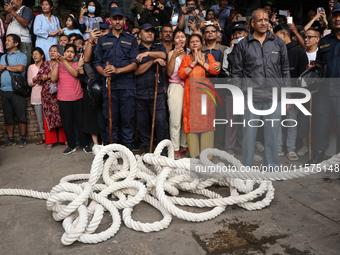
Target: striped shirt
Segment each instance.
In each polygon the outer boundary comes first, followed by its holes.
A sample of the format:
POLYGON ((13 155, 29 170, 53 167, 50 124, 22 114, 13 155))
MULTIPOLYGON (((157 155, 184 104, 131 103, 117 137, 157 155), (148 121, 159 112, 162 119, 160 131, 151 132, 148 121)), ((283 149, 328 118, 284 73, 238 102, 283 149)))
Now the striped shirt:
MULTIPOLYGON (((57 99, 61 101, 74 101, 83 98, 83 90, 80 83, 79 79, 72 76, 63 63, 60 62, 59 67, 58 93, 57 98, 57 99)), ((73 62, 72 67, 76 69, 77 69, 78 63, 79 62, 73 62)))
POLYGON ((93 27, 93 23, 99 23, 103 22, 102 18, 101 17, 97 17, 85 16, 84 14, 83 19, 83 21, 79 21, 80 26, 81 25, 85 25, 86 26, 86 30, 89 30, 89 32, 84 34, 83 36, 85 41, 89 39, 91 31, 92 31, 93 27))

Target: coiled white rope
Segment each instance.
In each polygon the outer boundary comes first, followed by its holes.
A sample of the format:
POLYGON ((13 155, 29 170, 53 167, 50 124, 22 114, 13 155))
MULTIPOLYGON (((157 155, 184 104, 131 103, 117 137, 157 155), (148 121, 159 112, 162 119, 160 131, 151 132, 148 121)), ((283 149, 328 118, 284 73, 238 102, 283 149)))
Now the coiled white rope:
MULTIPOLYGON (((243 165, 235 158, 226 152, 215 149, 207 149, 201 153, 200 159, 186 159, 174 160, 174 151, 171 141, 165 140, 158 145, 153 154, 146 154, 142 157, 133 155, 131 151, 122 145, 95 146, 93 149, 96 155, 93 161, 90 174, 78 174, 66 176, 48 193, 21 189, 0 189, 0 195, 18 195, 47 200, 47 209, 51 211, 53 218, 57 221, 63 221, 64 233, 60 241, 65 245, 69 245, 76 241, 87 243, 98 243, 113 237, 119 230, 121 223, 121 217, 118 210, 122 209, 122 217, 126 226, 135 230, 144 232, 159 231, 168 227, 172 219, 172 215, 184 220, 196 222, 204 221, 215 218, 223 212, 228 205, 236 204, 248 210, 258 210, 268 206, 274 197, 274 189, 271 181, 297 178, 318 172, 305 167, 295 169, 289 172, 265 172, 255 171, 251 172, 241 171, 243 165), (149 223, 144 223, 133 220, 131 216, 134 206, 141 202, 145 201, 160 211, 164 218, 160 221, 149 223), (112 223, 109 228, 99 233, 95 233, 104 215, 106 209, 112 216, 112 223), (207 158, 211 155, 218 157, 231 163, 236 171, 228 171, 216 173, 215 169, 222 169, 227 166, 221 162, 216 164, 207 158), (230 197, 224 197, 208 189, 212 185, 228 186, 230 190, 230 197), (211 207, 210 211, 199 213, 191 213, 176 206, 211 207), (208 199, 199 199, 178 197, 180 191, 189 192, 203 196, 208 199), (160 156, 164 147, 168 148, 168 157, 160 156), (71 183, 83 179, 84 183, 71 183), (105 155, 109 155, 108 159, 104 160, 105 155), (203 176, 206 178, 196 178, 196 176, 203 176), (208 167, 210 171, 202 171, 208 167), (123 164, 118 164, 120 158, 123 164), (259 201, 252 202, 255 198, 259 201)), ((325 171, 330 167, 340 162, 340 153, 319 165, 325 171)))

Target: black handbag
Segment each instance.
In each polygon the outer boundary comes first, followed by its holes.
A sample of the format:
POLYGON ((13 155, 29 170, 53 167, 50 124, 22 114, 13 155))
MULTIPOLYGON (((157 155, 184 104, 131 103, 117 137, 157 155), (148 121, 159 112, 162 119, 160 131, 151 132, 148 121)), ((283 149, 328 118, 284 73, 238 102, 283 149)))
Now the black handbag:
MULTIPOLYGON (((26 97, 29 91, 29 86, 28 88, 26 77, 19 75, 13 75, 13 73, 12 72, 8 70, 9 74, 10 72, 12 88, 13 92, 21 96, 26 97)), ((7 53, 5 58, 7 66, 9 66, 8 61, 8 56, 7 53)))

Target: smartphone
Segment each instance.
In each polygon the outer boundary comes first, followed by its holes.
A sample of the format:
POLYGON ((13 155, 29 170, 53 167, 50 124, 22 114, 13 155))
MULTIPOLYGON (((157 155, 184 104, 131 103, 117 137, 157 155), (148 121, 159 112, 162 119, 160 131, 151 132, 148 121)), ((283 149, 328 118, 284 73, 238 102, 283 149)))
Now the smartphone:
POLYGON ((245 22, 246 21, 246 17, 238 17, 238 21, 242 21, 245 22))
POLYGON ((325 12, 325 11, 323 7, 318 7, 318 11, 319 13, 324 12, 325 12))
POLYGON ((196 22, 195 21, 195 17, 191 15, 190 14, 188 21, 196 22))
POLYGON ((177 25, 179 17, 179 13, 174 13, 172 17, 172 23, 175 27, 177 25))
POLYGON ((287 17, 287 24, 293 24, 293 17, 287 17))
POLYGON ((96 31, 100 31, 100 23, 93 23, 93 30, 96 29, 98 30, 96 31))
POLYGON ((280 10, 279 11, 279 15, 282 16, 288 16, 288 11, 280 10))
POLYGON ((58 53, 62 56, 64 56, 64 49, 63 45, 58 45, 57 48, 58 53))
POLYGON ((86 2, 81 2, 81 7, 84 8, 82 7, 86 6, 86 2))
POLYGON ((225 9, 230 10, 234 8, 230 5, 225 5, 225 7, 224 5, 225 9))
POLYGON ((188 7, 187 9, 188 13, 190 13, 194 11, 195 11, 195 7, 188 7))

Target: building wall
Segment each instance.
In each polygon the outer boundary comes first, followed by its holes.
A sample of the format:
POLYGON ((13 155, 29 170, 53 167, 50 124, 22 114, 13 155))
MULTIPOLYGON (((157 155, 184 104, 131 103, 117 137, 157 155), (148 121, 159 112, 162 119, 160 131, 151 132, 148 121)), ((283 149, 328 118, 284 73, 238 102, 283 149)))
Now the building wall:
MULTIPOLYGON (((37 141, 41 139, 41 137, 35 113, 33 106, 31 106, 30 100, 27 100, 27 126, 26 139, 28 142, 37 141)), ((4 119, 3 109, 2 105, 2 101, 0 99, 0 142, 5 142, 8 138, 6 130, 6 127, 4 119)), ((19 133, 18 122, 16 118, 15 121, 14 137, 17 142, 19 141, 19 133)))

